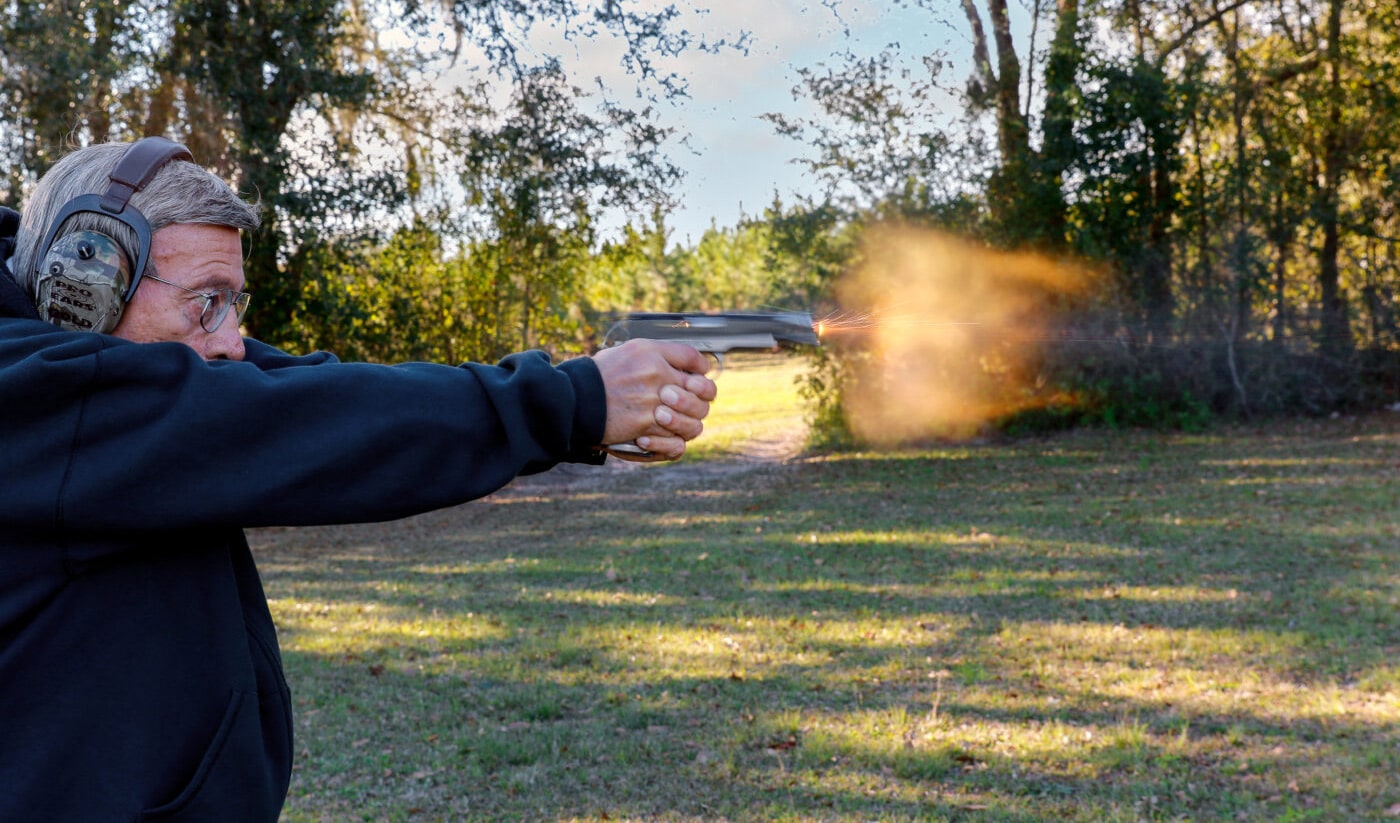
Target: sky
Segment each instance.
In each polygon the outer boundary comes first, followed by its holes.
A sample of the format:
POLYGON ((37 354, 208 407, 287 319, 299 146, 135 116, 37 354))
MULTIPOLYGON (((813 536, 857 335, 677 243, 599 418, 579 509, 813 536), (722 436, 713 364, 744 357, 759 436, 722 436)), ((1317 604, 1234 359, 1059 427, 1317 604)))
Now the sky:
MULTIPOLYGON (((683 14, 673 27, 716 40, 734 41, 740 32, 748 32, 746 54, 728 50, 715 54, 693 49, 659 64, 687 80, 689 97, 659 104, 661 122, 688 136, 683 144, 672 141, 670 156, 687 174, 678 192, 679 207, 669 219, 673 242, 696 242, 710 225, 734 226, 743 215, 758 216, 778 192, 789 203, 793 194, 815 194, 818 185, 793 159, 805 153, 802 144, 780 135, 761 115, 774 111, 796 116, 813 114, 810 104, 792 91, 800 83, 799 68, 839 67, 839 54, 849 51, 861 56, 873 55, 894 42, 911 61, 932 53, 948 56, 955 62, 949 78, 965 79, 970 51, 967 21, 955 0, 926 3, 948 11, 932 11, 908 0, 675 0, 683 14)), ((582 88, 593 87, 595 76, 611 89, 626 90, 636 85, 618 65, 616 43, 588 40, 571 42, 560 54, 582 88)))
POLYGON ((818 185, 794 159, 806 152, 797 141, 777 135, 772 124, 761 118, 768 111, 800 116, 814 114, 810 103, 792 91, 800 83, 799 68, 839 67, 839 53, 848 50, 862 56, 875 54, 889 44, 898 43, 902 52, 914 56, 951 49, 959 32, 939 23, 928 10, 902 8, 890 0, 846 1, 833 9, 815 0, 712 0, 705 22, 717 31, 749 30, 748 54, 687 55, 676 69, 690 80, 690 97, 673 108, 677 127, 689 132, 688 146, 672 156, 686 172, 681 207, 671 218, 678 240, 697 240, 713 219, 720 226, 734 225, 743 214, 758 215, 777 193, 814 193, 818 185))

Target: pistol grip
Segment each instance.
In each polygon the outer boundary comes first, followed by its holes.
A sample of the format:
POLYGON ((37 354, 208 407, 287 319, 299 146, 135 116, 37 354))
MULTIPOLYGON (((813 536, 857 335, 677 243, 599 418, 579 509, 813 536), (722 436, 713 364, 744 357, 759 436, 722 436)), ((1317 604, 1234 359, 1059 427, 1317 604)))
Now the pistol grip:
POLYGON ((629 442, 602 446, 602 451, 621 457, 625 455, 648 457, 653 455, 654 453, 629 442))

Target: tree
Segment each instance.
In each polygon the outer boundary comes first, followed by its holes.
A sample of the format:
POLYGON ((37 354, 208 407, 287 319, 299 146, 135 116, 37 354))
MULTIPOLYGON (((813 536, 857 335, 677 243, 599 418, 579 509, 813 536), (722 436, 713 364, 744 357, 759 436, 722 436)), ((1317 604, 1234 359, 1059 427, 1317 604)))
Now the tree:
POLYGON ((847 52, 838 68, 802 69, 799 73, 801 82, 793 94, 809 97, 821 110, 821 117, 796 118, 779 114, 764 115, 780 134, 813 147, 816 155, 799 161, 825 184, 827 199, 852 214, 868 210, 887 218, 915 217, 930 214, 955 196, 966 177, 952 172, 960 165, 951 140, 938 125, 939 76, 944 64, 937 56, 924 56, 916 67, 901 64, 895 51, 887 50, 866 59, 847 52))
MULTIPOLYGON (((1056 253, 1066 248, 1066 205, 1063 193, 1064 177, 1075 157, 1073 123, 1078 96, 1077 75, 1082 59, 1079 0, 1060 0, 1050 16, 1054 28, 1045 69, 1044 116, 1038 150, 1032 139, 1031 104, 1033 85, 1023 79, 1023 66, 1017 51, 1006 0, 987 0, 987 15, 993 35, 988 39, 981 14, 973 0, 961 0, 973 39, 973 73, 966 96, 974 111, 993 111, 1000 164, 990 177, 987 193, 993 235, 1009 246, 1030 244, 1056 253)), ((1043 11, 1038 2, 1032 11, 1033 22, 1038 23, 1043 11)))
POLYGON ((6 0, 0 10, 0 80, 0 158, 4 158, 6 173, 0 200, 16 207, 25 191, 61 154, 66 142, 74 135, 93 134, 99 139, 146 134, 142 115, 148 105, 136 76, 127 75, 123 67, 143 61, 141 39, 126 36, 141 20, 150 19, 156 11, 146 3, 83 3, 70 0, 6 0), (112 120, 122 105, 136 108, 129 130, 117 133, 112 120))
POLYGON ((481 217, 473 231, 491 246, 495 270, 497 348, 538 346, 544 338, 567 334, 567 325, 559 325, 583 296, 582 261, 592 243, 594 214, 606 208, 632 210, 660 203, 679 173, 657 150, 667 135, 631 111, 608 107, 601 116, 588 115, 575 106, 582 92, 569 85, 558 66, 549 66, 525 73, 503 121, 475 127, 464 141, 462 181, 481 217), (507 333, 506 317, 514 318, 515 333, 507 333))
MULTIPOLYGON (((989 125, 995 151, 987 174, 961 177, 971 209, 961 209, 951 197, 933 211, 961 220, 933 219, 994 243, 1075 255, 1106 264, 1119 286, 1115 298, 1134 353, 1120 373, 1123 387, 1158 385, 1168 392, 1188 388, 1220 409, 1334 408, 1367 392, 1353 369, 1378 360, 1352 358, 1353 339, 1396 340, 1400 263, 1397 258, 1395 134, 1400 131, 1396 36, 1400 5, 1392 0, 1357 5, 1333 0, 1296 0, 1265 6, 1234 0, 1069 0, 1031 3, 1029 40, 1012 28, 1014 10, 1003 0, 963 0, 961 7, 972 42, 973 61, 965 98, 974 117, 960 132, 942 131, 939 150, 944 157, 974 157, 981 124, 989 125), (1312 339, 1315 354, 1299 355, 1296 343, 1312 339), (1268 338, 1272 356, 1255 344, 1268 338)), ((802 92, 820 103, 826 122, 774 121, 815 149, 809 167, 828 176, 851 224, 910 209, 900 192, 927 192, 950 177, 915 166, 904 189, 890 186, 894 139, 908 124, 900 82, 887 82, 902 56, 890 52, 823 75, 806 72, 802 92)), ((919 0, 918 5, 937 15, 939 4, 919 0)))
MULTIPOLYGON (((0 50, 6 71, 0 94, 9 116, 0 127, 12 201, 45 168, 61 139, 81 143, 164 133, 185 140, 199 156, 268 208, 246 264, 249 287, 259 293, 258 311, 248 317, 254 333, 276 343, 293 343, 288 334, 308 283, 281 264, 296 257, 301 243, 373 235, 431 195, 449 201, 451 188, 437 186, 441 166, 481 108, 447 106, 432 90, 433 70, 466 53, 480 54, 486 75, 509 88, 529 86, 539 65, 527 58, 529 33, 541 22, 560 27, 566 38, 616 36, 624 64, 634 72, 644 95, 683 94, 682 79, 658 70, 654 59, 698 44, 693 36, 670 29, 677 10, 632 0, 611 0, 597 8, 580 0, 458 0, 436 3, 383 0, 150 0, 136 5, 110 0, 81 3, 9 0, 11 13, 0 24, 0 50), (418 38, 398 47, 378 34, 391 26, 418 38), (438 26, 454 35, 438 41, 438 26)), ((607 126, 640 131, 649 113, 609 104, 607 126)))
POLYGON ((1076 178, 1071 210, 1076 231, 1071 242, 1075 251, 1089 258, 1112 263, 1129 310, 1141 321, 1135 324, 1144 342, 1160 344, 1170 341, 1174 304, 1171 282, 1173 255, 1173 222, 1176 207, 1175 176, 1179 160, 1179 108, 1184 91, 1163 76, 1163 71, 1143 59, 1094 60, 1085 66, 1085 88, 1080 106, 1079 139, 1074 160, 1066 165, 1076 178))
POLYGON ((639 226, 629 221, 623 228, 619 239, 604 241, 589 263, 590 269, 586 281, 585 307, 593 314, 600 315, 633 310, 656 310, 667 305, 672 276, 667 246, 669 235, 664 208, 656 206, 650 216, 650 222, 639 226))

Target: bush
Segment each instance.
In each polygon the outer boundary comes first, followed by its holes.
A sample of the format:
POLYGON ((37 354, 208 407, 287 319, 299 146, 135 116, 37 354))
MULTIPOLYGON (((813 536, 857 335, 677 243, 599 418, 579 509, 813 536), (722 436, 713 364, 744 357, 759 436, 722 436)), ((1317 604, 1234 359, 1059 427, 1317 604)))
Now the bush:
MULTIPOLYGON (((1035 361, 1015 370, 993 371, 994 358, 983 358, 987 378, 1007 384, 1002 395, 1014 399, 1017 410, 987 423, 987 429, 1020 436, 1085 426, 1200 431, 1219 419, 1299 415, 1320 416, 1377 409, 1400 401, 1400 351, 1385 349, 1359 350, 1344 358, 1282 346, 1266 341, 1231 344, 1215 340, 1189 341, 1157 346, 1134 345, 1111 334, 1087 333, 1039 347, 1035 361)), ((856 441, 843 415, 845 396, 861 389, 853 384, 856 367, 867 354, 859 349, 828 345, 814 353, 813 367, 800 389, 810 405, 810 447, 821 450, 848 448, 856 441)))
POLYGON ((1117 428, 1151 428, 1196 431, 1208 426, 1214 419, 1296 415, 1313 416, 1376 409, 1400 399, 1400 352, 1384 350, 1359 351, 1343 360, 1313 352, 1297 352, 1269 343, 1245 343, 1233 346, 1210 341, 1133 349, 1127 346, 1099 347, 1088 351, 1084 345, 1065 345, 1046 351, 1042 369, 1045 401, 998 422, 998 428, 1012 434, 1025 434, 1089 425, 1117 428))
POLYGON ((809 349, 812 368, 799 379, 799 395, 809 404, 807 449, 818 451, 836 451, 853 447, 855 440, 844 415, 844 393, 849 387, 851 368, 849 357, 861 355, 853 350, 830 347, 809 349))

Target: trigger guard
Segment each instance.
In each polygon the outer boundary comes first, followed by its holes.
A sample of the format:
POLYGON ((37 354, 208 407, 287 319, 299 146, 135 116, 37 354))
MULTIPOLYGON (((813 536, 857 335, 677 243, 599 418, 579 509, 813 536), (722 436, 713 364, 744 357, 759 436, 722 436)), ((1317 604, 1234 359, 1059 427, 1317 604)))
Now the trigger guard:
POLYGON ((724 360, 721 352, 701 352, 705 355, 714 359, 716 366, 716 377, 724 371, 724 360))

